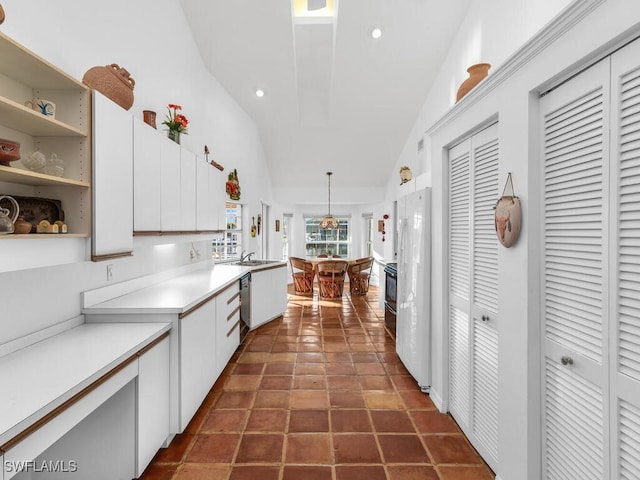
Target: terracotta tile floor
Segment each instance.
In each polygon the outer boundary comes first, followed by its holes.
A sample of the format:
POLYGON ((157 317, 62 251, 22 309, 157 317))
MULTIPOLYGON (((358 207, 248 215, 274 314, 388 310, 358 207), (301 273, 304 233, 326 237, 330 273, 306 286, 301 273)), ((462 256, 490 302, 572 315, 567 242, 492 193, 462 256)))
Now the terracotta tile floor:
POLYGON ((438 413, 428 395, 422 394, 396 355, 394 342, 384 328, 383 312, 378 306, 378 290, 372 286, 368 295, 351 297, 348 293, 341 299, 331 301, 290 294, 287 310, 283 316, 249 334, 183 434, 176 436, 169 447, 160 451, 141 479, 148 480, 491 480, 494 475, 471 446, 451 417, 438 413))

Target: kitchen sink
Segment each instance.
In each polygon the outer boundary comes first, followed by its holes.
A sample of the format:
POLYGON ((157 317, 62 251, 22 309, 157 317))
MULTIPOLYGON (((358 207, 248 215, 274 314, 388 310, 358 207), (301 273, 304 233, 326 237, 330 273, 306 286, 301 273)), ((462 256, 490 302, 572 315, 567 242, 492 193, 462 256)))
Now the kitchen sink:
POLYGON ((235 263, 236 265, 247 266, 257 266, 271 264, 275 263, 279 263, 281 261, 273 260, 263 260, 257 259, 255 260, 248 260, 240 261, 235 263))

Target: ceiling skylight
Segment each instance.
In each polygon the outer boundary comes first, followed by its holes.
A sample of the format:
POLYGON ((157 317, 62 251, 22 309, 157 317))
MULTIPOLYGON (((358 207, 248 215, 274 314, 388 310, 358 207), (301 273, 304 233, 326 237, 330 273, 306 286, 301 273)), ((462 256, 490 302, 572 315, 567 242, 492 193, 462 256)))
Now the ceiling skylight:
POLYGON ((326 6, 323 8, 316 8, 317 0, 292 0, 294 9, 294 17, 333 17, 335 12, 334 5, 334 0, 326 0, 326 6))

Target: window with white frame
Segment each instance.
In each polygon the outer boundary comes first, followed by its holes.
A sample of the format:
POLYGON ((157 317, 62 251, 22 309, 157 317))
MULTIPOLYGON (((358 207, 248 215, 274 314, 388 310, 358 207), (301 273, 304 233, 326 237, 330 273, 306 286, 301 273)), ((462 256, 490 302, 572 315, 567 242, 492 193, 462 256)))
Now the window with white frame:
POLYGON ((309 258, 317 257, 318 255, 325 254, 329 256, 336 255, 343 257, 349 257, 350 251, 350 222, 349 218, 336 216, 339 225, 337 230, 328 230, 320 228, 322 217, 305 216, 305 241, 306 257, 309 258))
POLYGON ((363 257, 369 257, 373 256, 373 244, 374 226, 373 213, 365 213, 362 215, 363 221, 363 257))
POLYGON ((219 260, 239 258, 242 248, 242 205, 234 203, 226 202, 226 231, 219 233, 214 237, 212 246, 214 259, 219 260))
POLYGON ((287 260, 290 255, 291 241, 291 232, 292 214, 284 213, 282 220, 282 259, 287 260))

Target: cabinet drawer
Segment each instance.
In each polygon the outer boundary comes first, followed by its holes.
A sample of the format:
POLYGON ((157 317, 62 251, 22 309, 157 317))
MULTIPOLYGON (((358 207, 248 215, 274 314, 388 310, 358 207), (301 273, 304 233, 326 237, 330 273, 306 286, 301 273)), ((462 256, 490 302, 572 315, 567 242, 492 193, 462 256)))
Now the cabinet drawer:
POLYGON ((231 314, 234 310, 240 306, 240 294, 238 282, 235 282, 229 286, 219 294, 216 296, 216 300, 218 307, 218 317, 222 316, 226 317, 231 314))

